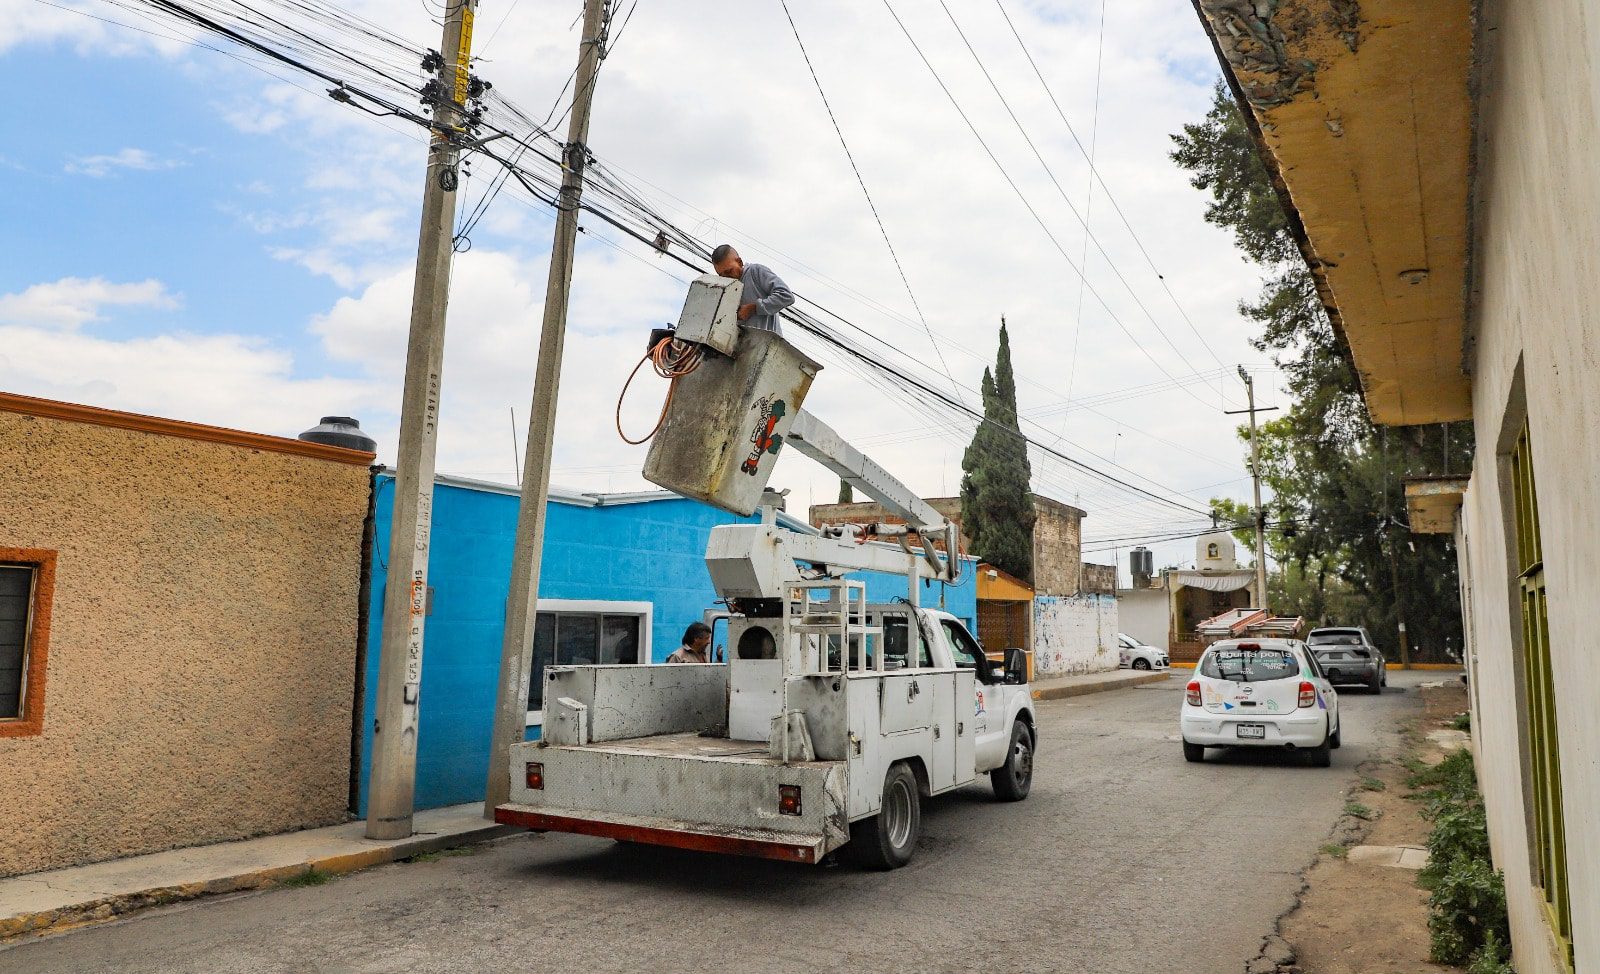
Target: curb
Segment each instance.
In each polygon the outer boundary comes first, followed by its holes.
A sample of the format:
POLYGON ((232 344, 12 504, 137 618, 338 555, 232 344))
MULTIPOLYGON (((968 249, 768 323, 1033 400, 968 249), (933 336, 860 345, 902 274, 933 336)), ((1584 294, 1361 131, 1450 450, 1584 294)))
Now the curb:
POLYGON ((373 849, 321 857, 282 866, 262 867, 212 879, 103 896, 60 908, 0 918, 0 945, 30 934, 57 933, 91 925, 156 906, 214 895, 268 888, 314 871, 332 874, 344 874, 422 854, 478 843, 525 831, 515 827, 485 822, 484 827, 448 834, 419 834, 412 838, 373 849))
POLYGON ((1166 681, 1169 677, 1169 672, 1134 673, 1130 671, 1128 675, 1118 679, 1038 688, 1034 689, 1032 695, 1034 700, 1048 700, 1068 698, 1096 693, 1129 688, 1140 685, 1166 681))

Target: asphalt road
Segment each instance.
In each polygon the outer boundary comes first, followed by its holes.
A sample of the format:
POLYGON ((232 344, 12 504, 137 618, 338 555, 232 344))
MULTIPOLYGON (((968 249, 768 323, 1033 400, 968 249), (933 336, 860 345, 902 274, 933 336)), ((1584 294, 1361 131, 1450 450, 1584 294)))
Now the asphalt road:
POLYGON ((1398 720, 1421 709, 1416 687, 1428 674, 1395 674, 1383 697, 1344 691, 1344 744, 1330 769, 1311 769, 1279 753, 1213 752, 1202 766, 1184 763, 1176 735, 1181 675, 1161 684, 1040 704, 1041 744, 1032 796, 1021 804, 997 804, 986 781, 928 804, 921 848, 911 865, 892 874, 719 857, 563 835, 511 837, 462 856, 376 868, 316 887, 282 889, 175 905, 122 921, 0 950, 0 972, 98 972, 355 974, 449 972, 944 972, 1239 972, 1299 890, 1299 874, 1329 835, 1360 762, 1396 744, 1398 720))

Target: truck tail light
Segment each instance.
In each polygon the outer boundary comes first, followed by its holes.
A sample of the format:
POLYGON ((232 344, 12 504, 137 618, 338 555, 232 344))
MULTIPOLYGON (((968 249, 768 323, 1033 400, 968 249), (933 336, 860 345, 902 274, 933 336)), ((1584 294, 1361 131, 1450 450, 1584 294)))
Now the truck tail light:
POLYGON ((1201 690, 1199 681, 1191 681, 1187 684, 1186 691, 1186 703, 1190 706, 1201 706, 1201 690))
POLYGON ((525 779, 526 787, 531 790, 543 790, 544 782, 543 765, 539 762, 525 762, 525 779))
POLYGON ((1299 685, 1298 708, 1310 708, 1316 705, 1316 693, 1314 685, 1310 682, 1302 681, 1299 685))
POLYGON ((801 787, 793 785, 779 785, 779 810, 780 814, 795 816, 801 815, 801 787))

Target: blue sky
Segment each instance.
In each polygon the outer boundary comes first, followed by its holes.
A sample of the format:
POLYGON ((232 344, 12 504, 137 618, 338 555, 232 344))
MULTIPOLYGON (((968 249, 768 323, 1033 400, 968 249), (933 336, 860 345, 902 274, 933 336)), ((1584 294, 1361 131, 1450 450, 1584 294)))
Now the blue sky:
MULTIPOLYGON (((11 190, 0 240, 0 389, 292 435, 326 412, 353 412, 392 451, 424 151, 417 131, 335 106, 313 79, 287 84, 234 59, 133 33, 31 0, 0 0, 19 29, 0 44, 0 68, 49 97, 0 148, 0 167, 11 190)), ((1062 409, 1062 398, 1100 396, 1161 379, 1149 355, 1175 374, 1221 371, 1166 299, 1102 197, 1093 229, 1180 350, 1168 349, 1092 251, 1087 273, 1147 351, 1139 352, 1091 301, 1077 321, 1077 284, 876 5, 820 0, 795 8, 813 58, 956 381, 975 387, 1004 312, 1019 354, 1022 406, 1062 433, 1062 448, 1106 458, 1195 498, 1246 493, 1239 451, 1216 384, 1116 400, 1095 413, 1062 409)), ((645 0, 601 77, 591 144, 603 158, 673 194, 657 198, 681 223, 730 240, 810 293, 928 361, 935 361, 775 3, 760 2, 708 34, 707 3, 645 0), (709 45, 717 56, 684 57, 709 45)), ((1204 113, 1216 64, 1186 0, 1136 0, 1108 6, 1102 50, 1098 2, 1030 3, 1008 3, 1081 135, 1094 125, 1094 64, 1103 56, 1097 149, 1101 174, 1222 362, 1260 362, 1233 305, 1256 288, 1256 276, 1201 217, 1205 201, 1166 160, 1167 134, 1204 113)), ((503 195, 455 265, 440 469, 511 480, 510 411, 526 414, 550 228, 549 214, 503 195)), ((633 489, 643 452, 620 444, 611 425, 617 392, 650 326, 675 317, 682 287, 652 259, 586 241, 577 270, 556 457, 558 480, 583 489, 633 489)), ((902 402, 834 368, 818 382, 812 407, 928 494, 954 491, 966 430, 933 430, 902 402)), ((478 15, 482 40, 504 19, 478 70, 526 108, 549 106, 575 59, 574 2, 484 3, 478 15)), ((1082 233, 930 0, 896 0, 947 81, 1057 234, 1077 248, 1082 233)), ((1088 170, 989 4, 953 5, 1080 210, 1088 170)), ((1180 519, 1040 458, 1037 488, 1091 511, 1086 534, 1112 537, 1180 519)), ((438 43, 423 7, 356 0, 353 6, 425 47, 438 43)), ((832 480, 789 457, 778 474, 804 501, 831 499, 832 480)), ((626 419, 646 424, 660 389, 631 392, 626 419)), ((68 1, 98 16, 131 20, 126 10, 95 0, 68 1)), ((482 162, 461 199, 470 206, 492 170, 482 162)))

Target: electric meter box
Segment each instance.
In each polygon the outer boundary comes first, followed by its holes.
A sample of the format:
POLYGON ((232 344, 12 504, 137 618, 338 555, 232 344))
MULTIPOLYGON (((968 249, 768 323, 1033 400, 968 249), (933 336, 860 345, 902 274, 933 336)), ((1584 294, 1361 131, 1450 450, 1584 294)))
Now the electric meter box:
POLYGON ((724 355, 732 356, 738 342, 740 328, 737 313, 742 295, 742 281, 708 274, 701 276, 691 283, 674 336, 679 339, 704 345, 724 355))
POLYGON ((730 356, 706 356, 693 371, 677 380, 661 427, 651 441, 642 476, 658 486, 745 517, 756 511, 783 443, 821 366, 774 331, 737 327, 730 356))

